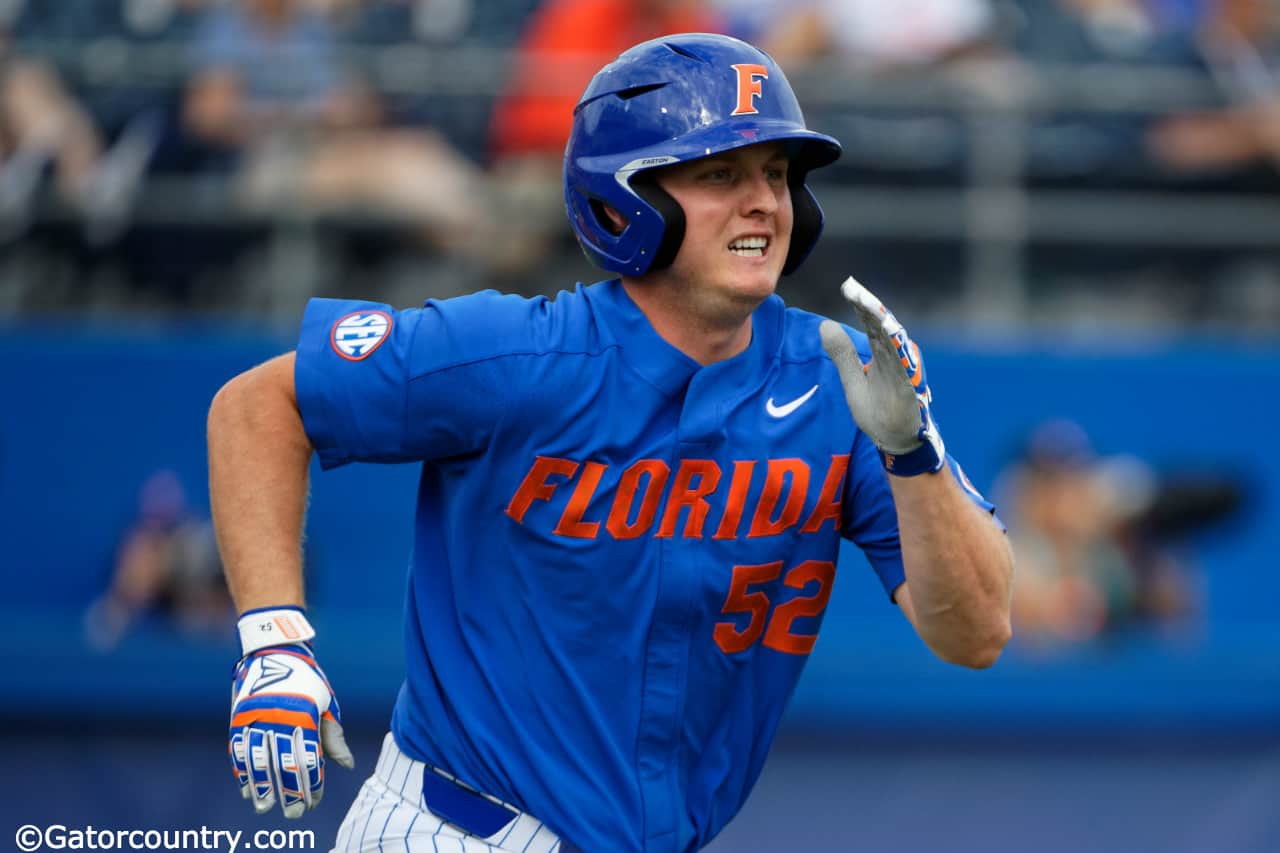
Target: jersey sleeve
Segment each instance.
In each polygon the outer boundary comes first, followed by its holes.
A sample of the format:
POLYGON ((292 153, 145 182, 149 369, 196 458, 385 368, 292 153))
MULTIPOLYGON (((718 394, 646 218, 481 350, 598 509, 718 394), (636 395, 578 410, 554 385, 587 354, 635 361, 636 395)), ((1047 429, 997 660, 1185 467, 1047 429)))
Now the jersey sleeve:
POLYGON ((844 513, 842 535, 862 550, 889 597, 905 579, 895 504, 875 445, 859 429, 853 443, 843 499, 844 513))
POLYGON ((503 411, 503 360, 492 358, 493 337, 477 320, 484 316, 483 306, 467 306, 463 300, 484 301, 480 294, 399 311, 379 303, 312 298, 305 311, 296 355, 295 385, 304 427, 324 469, 354 461, 399 462, 438 459, 477 451, 486 445, 503 411))
POLYGON ((994 521, 1002 531, 1007 532, 1007 527, 999 517, 994 504, 986 499, 972 483, 964 472, 957 460, 948 453, 946 457, 947 464, 952 476, 961 487, 968 498, 977 506, 992 516, 994 521))

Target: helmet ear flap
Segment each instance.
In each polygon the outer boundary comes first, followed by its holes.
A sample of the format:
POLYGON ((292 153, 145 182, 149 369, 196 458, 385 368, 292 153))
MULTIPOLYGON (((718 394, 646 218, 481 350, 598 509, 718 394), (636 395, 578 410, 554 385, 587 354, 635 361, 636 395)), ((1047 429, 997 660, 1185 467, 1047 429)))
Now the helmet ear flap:
POLYGON ((821 208, 813 194, 805 184, 803 174, 798 180, 791 183, 791 196, 793 212, 793 224, 789 251, 781 273, 785 276, 795 271, 804 261, 815 245, 823 230, 824 218, 821 208))
POLYGON ((657 211, 663 223, 662 234, 651 261, 644 271, 661 269, 670 266, 677 254, 685 234, 686 222, 684 211, 673 197, 660 187, 652 175, 640 174, 631 180, 631 188, 642 200, 657 211))

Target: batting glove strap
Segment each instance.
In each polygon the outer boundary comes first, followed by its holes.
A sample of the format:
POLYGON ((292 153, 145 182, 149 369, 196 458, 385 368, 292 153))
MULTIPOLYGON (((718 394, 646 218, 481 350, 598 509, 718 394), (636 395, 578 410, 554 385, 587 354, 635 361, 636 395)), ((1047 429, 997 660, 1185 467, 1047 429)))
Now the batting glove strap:
POLYGON ((930 412, 927 395, 919 395, 918 400, 921 416, 921 425, 918 435, 921 444, 914 449, 903 453, 893 453, 880 448, 880 455, 883 466, 887 472, 896 476, 907 477, 928 473, 936 473, 942 470, 946 463, 947 455, 943 441, 930 412))
POLYGON ((887 472, 896 476, 907 477, 939 472, 945 464, 946 456, 939 439, 936 446, 930 441, 926 441, 914 450, 904 454, 892 454, 881 450, 880 455, 883 466, 887 472))
POLYGON ((286 644, 303 644, 314 638, 316 634, 301 608, 293 606, 262 608, 246 611, 237 622, 242 654, 246 656, 259 649, 286 644))

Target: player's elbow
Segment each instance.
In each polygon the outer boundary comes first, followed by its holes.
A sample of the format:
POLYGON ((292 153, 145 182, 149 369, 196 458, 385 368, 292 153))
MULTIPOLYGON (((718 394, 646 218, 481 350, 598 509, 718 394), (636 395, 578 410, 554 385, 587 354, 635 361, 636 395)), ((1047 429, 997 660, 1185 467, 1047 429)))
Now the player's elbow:
POLYGON ((954 639, 950 642, 935 642, 929 644, 933 652, 942 660, 947 663, 972 669, 986 669, 995 664, 1012 637, 1012 630, 1008 619, 1001 619, 984 629, 967 632, 965 637, 961 640, 954 639))
POLYGON ((236 406, 235 399, 238 393, 238 387, 241 377, 237 376, 222 385, 211 401, 206 420, 206 428, 208 436, 212 439, 225 429, 226 424, 236 406))
POLYGON ((973 650, 964 656, 956 658, 948 662, 964 667, 977 670, 988 669, 996 663, 1003 651, 1004 645, 992 645, 973 650))
POLYGON ((228 432, 245 421, 248 413, 252 411, 252 380, 249 371, 236 376, 228 381, 218 390, 210 404, 206 426, 208 435, 211 440, 228 432))

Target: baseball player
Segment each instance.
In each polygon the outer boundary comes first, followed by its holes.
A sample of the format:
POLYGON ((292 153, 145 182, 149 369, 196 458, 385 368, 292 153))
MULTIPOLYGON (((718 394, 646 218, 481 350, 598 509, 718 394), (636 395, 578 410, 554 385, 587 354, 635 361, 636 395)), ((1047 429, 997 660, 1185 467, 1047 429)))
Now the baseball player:
POLYGON ((701 848, 738 812, 759 775, 781 715, 815 641, 835 579, 841 537, 863 549, 886 592, 941 658, 974 668, 991 665, 1009 637, 1010 554, 1000 523, 943 448, 919 351, 894 316, 852 278, 843 287, 864 332, 786 306, 774 293, 778 277, 798 269, 818 238, 824 219, 804 177, 839 156, 836 140, 806 128, 792 89, 770 56, 732 37, 690 34, 645 41, 597 73, 577 105, 565 159, 564 188, 570 222, 588 257, 615 277, 545 300, 481 292, 405 311, 361 301, 314 299, 306 309, 297 350, 235 377, 216 396, 208 419, 213 509, 244 648, 234 681, 229 753, 242 794, 262 813, 278 802, 291 818, 320 802, 327 759, 351 768, 335 695, 316 660, 323 646, 304 617, 299 548, 311 454, 327 469, 357 460, 422 464, 405 623, 406 673, 381 755, 335 839, 337 851, 683 851, 701 848))

